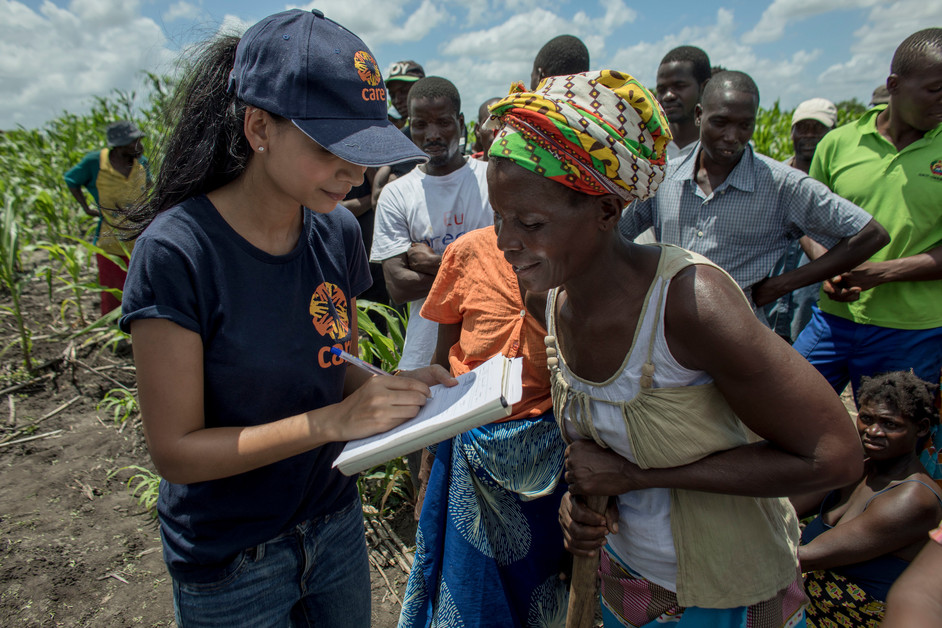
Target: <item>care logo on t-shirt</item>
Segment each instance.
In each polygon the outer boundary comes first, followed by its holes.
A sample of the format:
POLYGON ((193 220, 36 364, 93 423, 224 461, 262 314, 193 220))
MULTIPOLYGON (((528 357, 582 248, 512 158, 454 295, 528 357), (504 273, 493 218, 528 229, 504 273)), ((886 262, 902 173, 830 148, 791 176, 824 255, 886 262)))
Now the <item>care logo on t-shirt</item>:
POLYGON ((329 336, 332 340, 339 341, 346 338, 349 332, 349 322, 347 298, 341 289, 336 285, 325 281, 316 289, 311 298, 309 310, 316 330, 323 336, 329 336))

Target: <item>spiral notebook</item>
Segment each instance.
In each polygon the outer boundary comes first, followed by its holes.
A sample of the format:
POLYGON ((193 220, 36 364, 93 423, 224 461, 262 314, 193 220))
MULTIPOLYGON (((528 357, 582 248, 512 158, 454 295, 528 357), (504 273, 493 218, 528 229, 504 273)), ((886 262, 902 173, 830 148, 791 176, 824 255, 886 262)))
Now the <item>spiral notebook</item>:
POLYGON ((415 417, 386 432, 370 437, 349 442, 332 465, 346 475, 352 475, 376 465, 450 438, 462 432, 473 429, 510 415, 512 406, 522 399, 522 358, 508 358, 498 354, 471 371, 458 377, 458 385, 451 387, 431 386, 432 396, 415 417))

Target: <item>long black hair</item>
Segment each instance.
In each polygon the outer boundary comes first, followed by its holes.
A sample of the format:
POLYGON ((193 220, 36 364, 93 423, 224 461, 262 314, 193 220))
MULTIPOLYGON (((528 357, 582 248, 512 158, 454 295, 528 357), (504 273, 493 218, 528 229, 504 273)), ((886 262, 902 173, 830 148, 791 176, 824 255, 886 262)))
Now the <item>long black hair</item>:
POLYGON ((163 155, 154 186, 148 195, 128 212, 126 225, 134 238, 146 228, 156 215, 191 197, 212 191, 237 178, 244 170, 253 151, 243 131, 246 104, 235 98, 235 91, 228 91, 228 81, 240 37, 224 34, 204 43, 176 90, 166 113, 166 127, 171 129, 162 148, 163 155))

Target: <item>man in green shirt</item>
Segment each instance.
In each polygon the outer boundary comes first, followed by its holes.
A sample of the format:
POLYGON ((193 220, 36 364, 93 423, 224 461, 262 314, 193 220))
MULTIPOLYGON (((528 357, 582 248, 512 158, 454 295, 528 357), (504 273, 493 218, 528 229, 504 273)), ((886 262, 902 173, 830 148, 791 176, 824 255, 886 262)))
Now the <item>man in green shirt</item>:
POLYGON ((942 365, 942 28, 930 28, 911 35, 895 51, 887 84, 890 102, 867 111, 858 121, 828 133, 816 149, 810 173, 840 195, 871 213, 890 233, 891 242, 858 267, 825 283, 811 322, 793 345, 840 391, 850 382, 856 391, 861 377, 882 372, 911 369, 922 379, 938 382, 942 365))

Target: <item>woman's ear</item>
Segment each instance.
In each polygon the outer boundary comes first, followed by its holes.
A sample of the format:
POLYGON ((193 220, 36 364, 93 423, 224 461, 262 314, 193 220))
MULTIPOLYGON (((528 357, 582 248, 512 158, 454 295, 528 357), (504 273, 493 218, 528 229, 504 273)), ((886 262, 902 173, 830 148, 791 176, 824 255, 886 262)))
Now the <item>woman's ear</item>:
POLYGON ((928 435, 931 430, 931 426, 929 418, 923 418, 919 423, 917 427, 917 433, 916 431, 917 438, 922 438, 928 435))
POLYGON ((620 220, 625 206, 623 200, 614 194, 607 194, 602 196, 597 197, 597 205, 599 226, 602 231, 610 231, 616 229, 620 220))
POLYGON ((247 106, 244 119, 244 132, 247 139, 254 152, 264 150, 268 145, 271 134, 271 126, 273 122, 272 118, 264 110, 251 106, 247 106))

